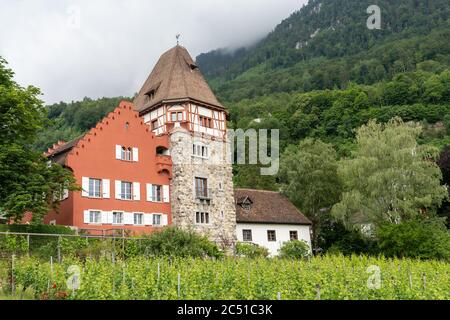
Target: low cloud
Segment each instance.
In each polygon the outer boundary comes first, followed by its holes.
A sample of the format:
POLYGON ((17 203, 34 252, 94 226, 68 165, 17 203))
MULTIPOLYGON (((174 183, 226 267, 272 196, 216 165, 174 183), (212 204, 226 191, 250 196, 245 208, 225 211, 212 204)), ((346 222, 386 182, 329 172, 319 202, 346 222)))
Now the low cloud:
POLYGON ((267 34, 284 18, 304 4, 307 0, 191 0, 187 1, 101 0, 58 1, 48 0, 0 0, 0 55, 6 59, 16 74, 16 80, 23 86, 34 85, 42 89, 45 103, 78 100, 86 96, 94 98, 105 96, 131 96, 139 89, 161 53, 176 44, 175 35, 181 33, 180 43, 187 47, 193 57, 201 53, 224 47, 238 47, 251 43, 267 34))

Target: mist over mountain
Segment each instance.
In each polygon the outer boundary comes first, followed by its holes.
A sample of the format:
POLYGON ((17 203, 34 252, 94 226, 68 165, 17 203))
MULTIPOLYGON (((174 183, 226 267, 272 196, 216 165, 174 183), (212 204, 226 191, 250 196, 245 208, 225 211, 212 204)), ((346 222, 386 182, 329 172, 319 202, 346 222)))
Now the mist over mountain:
POLYGON ((196 60, 201 69, 221 99, 228 101, 235 101, 277 92, 304 92, 317 89, 338 88, 345 88, 349 81, 364 84, 371 84, 392 78, 395 73, 416 70, 419 63, 430 61, 444 67, 450 65, 450 3, 445 0, 431 0, 427 1, 411 0, 364 0, 360 1, 346 0, 311 0, 309 3, 280 23, 263 39, 254 45, 231 52, 221 49, 199 55, 196 60), (381 11, 381 30, 370 30, 367 26, 367 20, 370 15, 367 10, 370 5, 378 5, 381 11))

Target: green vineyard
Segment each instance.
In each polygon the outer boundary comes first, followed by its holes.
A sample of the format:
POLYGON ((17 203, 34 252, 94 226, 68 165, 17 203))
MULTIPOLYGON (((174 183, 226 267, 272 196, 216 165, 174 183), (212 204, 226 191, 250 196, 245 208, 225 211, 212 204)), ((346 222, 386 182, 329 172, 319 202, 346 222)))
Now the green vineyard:
POLYGON ((232 258, 203 260, 184 258, 149 258, 141 257, 131 258, 124 261, 103 257, 98 260, 87 259, 84 263, 77 259, 66 258, 59 264, 48 261, 44 263, 34 258, 19 258, 1 262, 0 269, 1 289, 3 296, 14 295, 19 296, 25 292, 34 299, 76 299, 157 300, 224 299, 233 300, 237 299, 250 300, 261 299, 280 300, 389 299, 450 299, 450 265, 444 262, 378 258, 362 256, 347 257, 330 255, 309 260, 249 259, 232 258))

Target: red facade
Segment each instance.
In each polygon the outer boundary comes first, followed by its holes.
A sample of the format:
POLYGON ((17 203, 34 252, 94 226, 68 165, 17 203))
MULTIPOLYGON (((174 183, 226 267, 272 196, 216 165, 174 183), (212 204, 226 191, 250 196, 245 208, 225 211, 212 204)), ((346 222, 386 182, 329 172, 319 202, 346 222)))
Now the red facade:
POLYGON ((45 223, 71 226, 87 230, 91 233, 105 233, 112 230, 127 230, 135 234, 152 232, 156 228, 163 227, 172 223, 169 188, 172 171, 172 162, 170 156, 164 155, 169 148, 167 135, 157 137, 143 121, 130 102, 121 102, 119 106, 79 140, 56 148, 48 153, 49 158, 71 169, 77 181, 84 190, 69 193, 67 198, 61 202, 60 213, 50 213, 45 219, 45 223))

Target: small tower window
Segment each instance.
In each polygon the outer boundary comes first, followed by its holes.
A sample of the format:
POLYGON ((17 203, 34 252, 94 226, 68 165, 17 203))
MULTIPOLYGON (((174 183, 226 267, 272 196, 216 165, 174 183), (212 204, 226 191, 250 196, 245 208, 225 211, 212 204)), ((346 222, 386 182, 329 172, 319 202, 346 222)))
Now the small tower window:
POLYGON ((146 93, 146 95, 148 98, 148 100, 153 100, 155 96, 156 92, 157 91, 153 89, 146 93))
POLYGON ((153 120, 151 124, 152 130, 155 130, 159 128, 158 121, 159 120, 153 120))
POLYGON ((149 101, 154 99, 157 91, 159 88, 161 83, 158 83, 149 90, 148 90, 146 94, 145 92, 145 97, 146 95, 149 101))
POLYGON ((174 122, 182 122, 183 120, 183 112, 172 112, 171 115, 171 121, 174 122))

